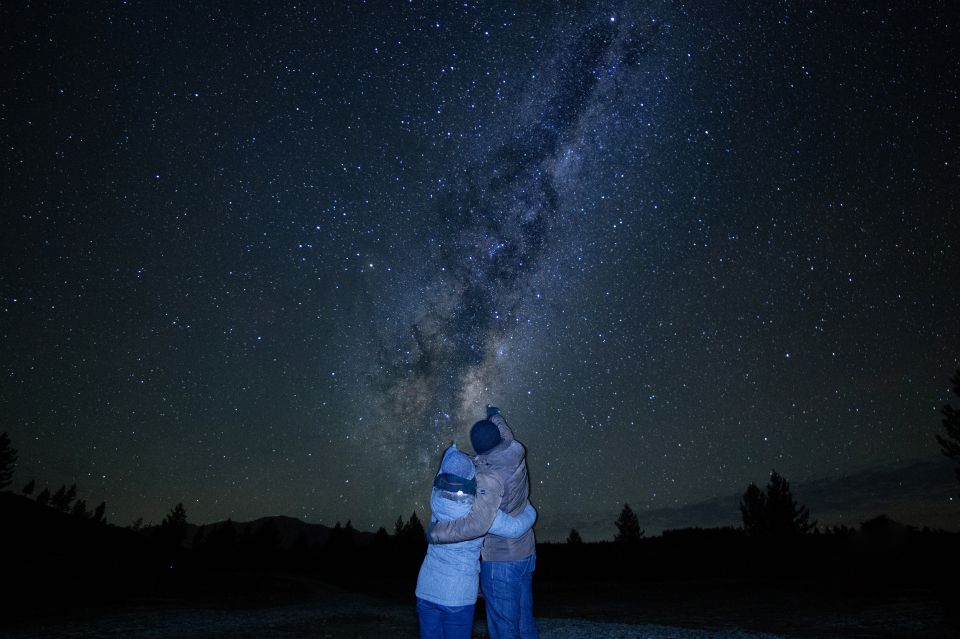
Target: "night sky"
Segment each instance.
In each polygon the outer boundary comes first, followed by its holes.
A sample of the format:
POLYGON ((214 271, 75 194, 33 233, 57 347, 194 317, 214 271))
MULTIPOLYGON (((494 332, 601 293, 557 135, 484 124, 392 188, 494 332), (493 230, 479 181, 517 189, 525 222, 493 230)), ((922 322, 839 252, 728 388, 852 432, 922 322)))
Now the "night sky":
MULTIPOLYGON (((108 520, 157 522, 180 500, 194 523, 282 514, 329 525, 340 519, 366 531, 427 509, 431 479, 450 440, 469 450, 468 430, 488 402, 498 404, 526 447, 541 539, 561 537, 574 521, 602 520, 608 532, 624 501, 638 510, 674 508, 740 492, 775 468, 795 485, 940 458, 935 436, 960 353, 960 229, 958 17, 950 2, 414 2, 13 2, 0 5, 0 203, 0 424, 21 454, 14 485, 78 483, 80 498, 108 503, 108 520)), ((951 496, 957 487, 947 464, 942 479, 951 496)))

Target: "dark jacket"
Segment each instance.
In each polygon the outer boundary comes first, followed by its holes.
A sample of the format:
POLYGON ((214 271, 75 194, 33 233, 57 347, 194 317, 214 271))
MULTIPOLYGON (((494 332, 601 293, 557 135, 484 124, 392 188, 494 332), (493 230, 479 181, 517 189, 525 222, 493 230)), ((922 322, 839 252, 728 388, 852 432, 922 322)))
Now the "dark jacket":
MULTIPOLYGON (((500 430, 502 441, 493 450, 474 458, 479 484, 481 475, 490 484, 490 492, 502 494, 498 509, 515 517, 524 511, 529 495, 529 485, 523 445, 516 441, 506 421, 500 414, 496 413, 490 419, 500 430)), ((532 528, 518 539, 508 539, 487 532, 497 514, 488 500, 477 499, 468 516, 456 520, 436 523, 431 532, 431 541, 438 543, 453 543, 475 538, 487 533, 480 554, 484 561, 511 561, 524 559, 535 553, 535 536, 532 528)))

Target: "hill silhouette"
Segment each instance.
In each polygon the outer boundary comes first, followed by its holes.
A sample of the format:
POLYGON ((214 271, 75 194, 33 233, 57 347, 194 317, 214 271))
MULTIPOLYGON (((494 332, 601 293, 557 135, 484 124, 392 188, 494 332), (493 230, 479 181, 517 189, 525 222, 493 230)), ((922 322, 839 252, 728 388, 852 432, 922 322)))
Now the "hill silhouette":
POLYGON ((105 594, 105 590, 119 587, 130 578, 162 572, 163 568, 161 557, 151 540, 130 530, 70 515, 39 504, 28 498, 8 492, 0 492, 0 551, 3 555, 3 576, 0 581, 0 610, 7 612, 44 607, 83 597, 96 597, 105 594))
MULTIPOLYGON (((238 534, 249 534, 255 537, 263 533, 267 527, 272 527, 277 533, 278 547, 282 549, 292 549, 303 543, 308 547, 323 546, 329 541, 334 528, 326 525, 309 523, 294 517, 277 515, 262 517, 246 522, 227 520, 202 525, 187 524, 186 547, 192 548, 196 539, 208 539, 226 526, 232 525, 238 534)), ((353 543, 358 546, 364 546, 372 543, 375 537, 375 533, 353 531, 353 543)))

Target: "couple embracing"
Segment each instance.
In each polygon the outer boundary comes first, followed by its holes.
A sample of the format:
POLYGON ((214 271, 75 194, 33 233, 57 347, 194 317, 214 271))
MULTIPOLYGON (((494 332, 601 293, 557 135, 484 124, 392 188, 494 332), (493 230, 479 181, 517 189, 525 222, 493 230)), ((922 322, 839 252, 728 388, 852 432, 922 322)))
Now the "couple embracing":
POLYGON ((478 573, 486 605, 488 630, 492 639, 538 639, 538 634, 532 611, 532 576, 535 566, 535 541, 533 528, 537 513, 528 502, 529 488, 524 447, 518 442, 498 409, 488 405, 486 419, 474 424, 469 435, 477 456, 472 459, 458 450, 455 443, 444 453, 431 495, 431 521, 427 533, 429 546, 418 577, 416 592, 421 639, 470 639, 475 605, 478 593, 478 573))

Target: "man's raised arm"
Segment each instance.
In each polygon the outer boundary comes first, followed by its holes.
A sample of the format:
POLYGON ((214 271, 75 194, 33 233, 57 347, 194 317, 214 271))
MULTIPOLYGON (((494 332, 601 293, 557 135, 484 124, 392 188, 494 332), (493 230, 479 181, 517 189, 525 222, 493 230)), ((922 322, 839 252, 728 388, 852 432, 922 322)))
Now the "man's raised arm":
POLYGON ((487 419, 498 427, 499 432, 500 430, 501 439, 506 442, 511 442, 515 440, 514 434, 512 432, 505 419, 500 412, 499 408, 492 405, 488 405, 486 410, 487 412, 487 419))

